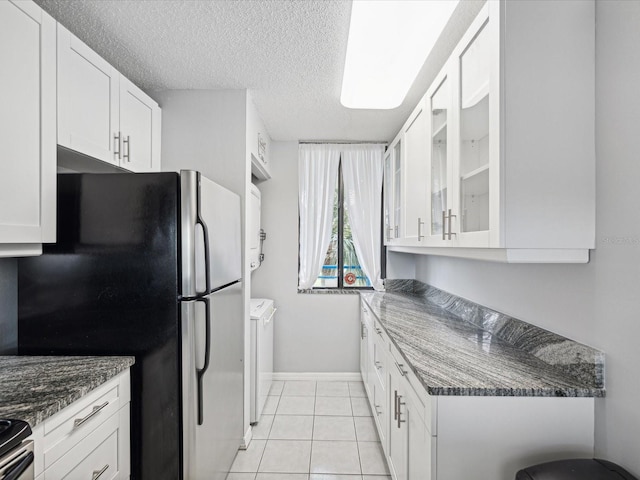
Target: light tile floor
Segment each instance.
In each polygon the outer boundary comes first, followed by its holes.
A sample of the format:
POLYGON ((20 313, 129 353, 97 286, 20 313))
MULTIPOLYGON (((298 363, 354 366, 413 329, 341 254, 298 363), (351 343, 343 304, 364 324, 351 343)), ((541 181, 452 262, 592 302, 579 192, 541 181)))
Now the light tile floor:
POLYGON ((253 439, 247 451, 239 451, 227 480, 391 480, 389 474, 362 382, 334 382, 288 381, 284 382, 274 382, 259 422, 253 429, 253 439))

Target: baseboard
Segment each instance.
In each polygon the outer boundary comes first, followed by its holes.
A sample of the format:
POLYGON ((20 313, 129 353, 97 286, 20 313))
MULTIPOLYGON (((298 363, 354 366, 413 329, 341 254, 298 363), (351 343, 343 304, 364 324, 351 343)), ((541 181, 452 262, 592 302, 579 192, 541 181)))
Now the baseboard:
POLYGON ((362 379, 360 372, 273 372, 273 381, 361 381, 362 379))
POLYGON ((241 450, 246 450, 250 444, 250 443, 252 439, 252 428, 250 425, 249 427, 245 434, 243 438, 243 444, 238 448, 241 450))

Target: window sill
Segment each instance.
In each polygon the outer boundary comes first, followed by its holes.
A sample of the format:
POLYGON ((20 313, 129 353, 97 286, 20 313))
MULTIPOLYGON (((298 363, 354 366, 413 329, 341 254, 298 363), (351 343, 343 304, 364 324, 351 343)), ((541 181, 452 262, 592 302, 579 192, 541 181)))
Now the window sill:
POLYGON ((312 294, 347 295, 356 295, 363 291, 373 291, 373 288, 351 288, 347 289, 333 288, 317 288, 315 289, 298 289, 297 292, 299 294, 312 294))

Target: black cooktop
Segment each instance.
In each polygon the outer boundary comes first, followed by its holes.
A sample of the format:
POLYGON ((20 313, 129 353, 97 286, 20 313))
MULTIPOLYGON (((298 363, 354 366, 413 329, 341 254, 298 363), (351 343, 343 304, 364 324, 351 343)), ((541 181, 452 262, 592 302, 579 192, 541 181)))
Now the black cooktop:
POLYGON ((32 433, 30 426, 27 422, 20 420, 0 419, 0 457, 1 457, 21 443, 26 438, 32 433))

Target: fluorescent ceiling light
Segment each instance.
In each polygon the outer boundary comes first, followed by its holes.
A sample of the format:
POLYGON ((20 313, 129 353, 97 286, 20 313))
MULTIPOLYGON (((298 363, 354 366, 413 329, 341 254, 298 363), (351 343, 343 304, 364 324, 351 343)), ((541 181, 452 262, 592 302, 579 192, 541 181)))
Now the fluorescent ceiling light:
POLYGON ((362 109, 390 109, 398 107, 402 102, 435 43, 458 3, 458 0, 353 0, 351 18, 341 97, 341 104, 347 108, 362 109))

